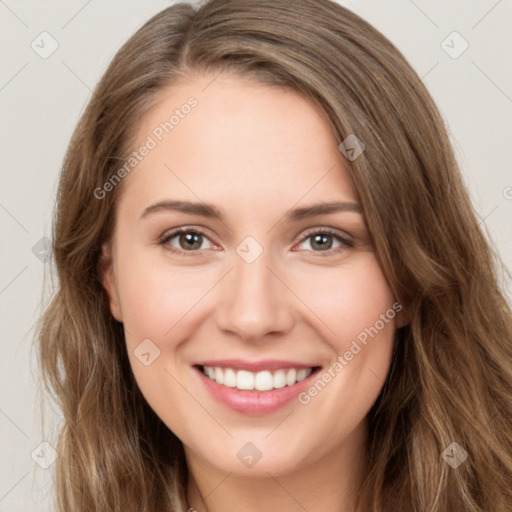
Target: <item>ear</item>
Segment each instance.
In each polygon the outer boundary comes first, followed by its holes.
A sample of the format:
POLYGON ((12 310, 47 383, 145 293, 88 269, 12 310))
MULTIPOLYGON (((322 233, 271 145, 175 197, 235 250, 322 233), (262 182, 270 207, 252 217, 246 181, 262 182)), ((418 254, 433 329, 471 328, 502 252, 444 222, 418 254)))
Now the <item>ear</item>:
POLYGON ((122 317, 117 283, 114 262, 112 255, 112 244, 108 242, 103 245, 98 264, 99 273, 100 275, 102 284, 106 291, 109 301, 110 309, 113 316, 117 321, 122 322, 122 317))

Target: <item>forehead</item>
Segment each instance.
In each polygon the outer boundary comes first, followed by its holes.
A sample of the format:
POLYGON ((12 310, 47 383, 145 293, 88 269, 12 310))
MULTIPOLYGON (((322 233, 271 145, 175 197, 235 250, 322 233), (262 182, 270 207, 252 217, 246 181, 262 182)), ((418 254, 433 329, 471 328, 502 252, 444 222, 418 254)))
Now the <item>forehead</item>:
POLYGON ((238 207, 259 209, 266 204, 279 204, 287 210, 303 197, 313 200, 355 200, 355 194, 338 147, 338 141, 326 116, 320 109, 294 91, 269 86, 234 76, 198 76, 161 91, 153 109, 141 120, 133 150, 136 151, 144 146, 150 147, 125 180, 123 195, 130 199, 136 199, 137 208, 144 208, 144 202, 175 198, 205 201, 238 207))

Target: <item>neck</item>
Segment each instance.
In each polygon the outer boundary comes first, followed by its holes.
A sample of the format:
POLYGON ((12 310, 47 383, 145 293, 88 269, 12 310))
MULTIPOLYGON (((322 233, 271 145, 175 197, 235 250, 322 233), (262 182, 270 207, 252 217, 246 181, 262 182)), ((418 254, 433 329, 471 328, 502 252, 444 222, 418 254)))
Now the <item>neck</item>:
POLYGON ((225 512, 226 508, 248 512, 258 512, 262 510, 278 510, 282 512, 297 512, 305 510, 309 512, 357 512, 355 506, 356 491, 361 483, 367 469, 365 465, 366 455, 366 422, 362 422, 338 448, 311 462, 298 465, 294 472, 276 475, 267 470, 263 476, 253 477, 223 471, 211 465, 186 448, 185 449, 189 471, 189 477, 187 489, 189 508, 198 512, 225 512))

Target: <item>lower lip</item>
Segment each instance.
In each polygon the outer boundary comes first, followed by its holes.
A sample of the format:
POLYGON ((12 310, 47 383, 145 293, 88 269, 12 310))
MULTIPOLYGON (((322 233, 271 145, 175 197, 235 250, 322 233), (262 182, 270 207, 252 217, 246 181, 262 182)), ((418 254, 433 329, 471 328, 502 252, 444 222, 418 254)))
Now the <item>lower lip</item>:
POLYGON ((317 373, 317 369, 312 372, 307 378, 293 385, 267 391, 256 391, 242 390, 222 385, 204 375, 200 368, 195 368, 210 393, 221 403, 238 412, 251 415, 260 415, 269 414, 282 408, 289 403, 300 394, 303 390, 309 386, 312 377, 317 373))

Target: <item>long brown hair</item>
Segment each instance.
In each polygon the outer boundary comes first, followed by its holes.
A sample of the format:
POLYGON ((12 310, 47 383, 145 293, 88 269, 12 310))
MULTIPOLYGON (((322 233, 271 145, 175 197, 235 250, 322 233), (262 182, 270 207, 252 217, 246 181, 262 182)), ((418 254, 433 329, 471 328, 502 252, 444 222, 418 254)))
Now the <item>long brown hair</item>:
POLYGON ((60 512, 154 512, 186 510, 187 470, 181 443, 150 408, 136 385, 127 357, 122 325, 112 317, 98 267, 102 244, 113 234, 116 202, 123 183, 100 199, 94 192, 119 171, 128 154, 141 118, 154 104, 160 90, 195 74, 229 72, 267 84, 294 90, 314 102, 327 115, 340 142, 353 133, 366 145, 362 156, 346 164, 359 195, 380 263, 396 296, 408 311, 409 324, 397 331, 391 368, 381 393, 369 414, 368 472, 359 496, 362 509, 376 512, 421 511, 507 512, 512 509, 512 316, 498 284, 498 260, 484 237, 464 186, 441 117, 423 83, 394 46, 385 37, 352 12, 329 0, 212 0, 198 7, 179 3, 160 12, 139 29, 118 52, 96 88, 70 142, 60 177, 53 235, 54 257, 60 283, 40 322, 39 345, 43 377, 62 410, 64 423, 57 448, 56 487, 60 512), (440 455, 455 441, 469 454, 455 470, 440 455))

